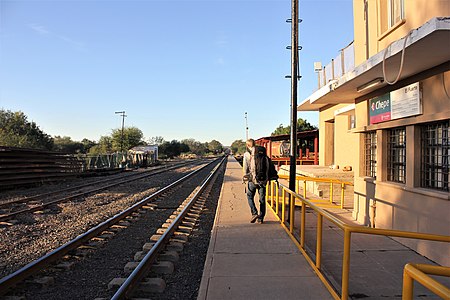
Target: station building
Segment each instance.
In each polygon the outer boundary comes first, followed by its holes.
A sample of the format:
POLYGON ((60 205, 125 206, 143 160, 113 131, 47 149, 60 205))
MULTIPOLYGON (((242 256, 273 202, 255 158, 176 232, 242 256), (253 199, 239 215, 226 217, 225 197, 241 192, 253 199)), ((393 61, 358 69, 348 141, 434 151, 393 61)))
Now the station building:
MULTIPOLYGON (((444 235, 450 235, 450 184, 449 180, 450 160, 450 1, 430 0, 353 0, 354 28, 354 41, 340 51, 340 55, 323 68, 318 67, 319 88, 297 106, 299 111, 319 111, 319 164, 323 166, 336 165, 353 167, 354 174, 353 218, 360 223, 372 227, 403 230, 444 235)), ((440 264, 450 266, 450 244, 410 239, 397 239, 402 243, 440 264)))

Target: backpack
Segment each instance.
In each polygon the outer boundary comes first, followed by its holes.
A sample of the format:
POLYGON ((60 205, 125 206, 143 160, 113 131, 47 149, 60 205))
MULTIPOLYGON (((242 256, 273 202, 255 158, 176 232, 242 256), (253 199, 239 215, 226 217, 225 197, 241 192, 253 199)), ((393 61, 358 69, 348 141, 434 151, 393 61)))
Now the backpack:
POLYGON ((277 180, 278 178, 277 172, 273 163, 271 159, 267 156, 266 152, 266 148, 261 146, 255 146, 255 152, 254 156, 255 164, 255 178, 257 182, 263 182, 273 180, 277 180))

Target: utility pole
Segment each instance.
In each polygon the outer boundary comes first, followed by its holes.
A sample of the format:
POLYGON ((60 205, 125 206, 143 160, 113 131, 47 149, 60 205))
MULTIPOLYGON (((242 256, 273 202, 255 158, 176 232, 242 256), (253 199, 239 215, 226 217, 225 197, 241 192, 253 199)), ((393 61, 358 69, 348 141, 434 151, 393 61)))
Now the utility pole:
POLYGON ((249 130, 248 125, 247 112, 245 112, 245 116, 246 128, 246 142, 249 138, 248 133, 248 128, 249 130))
POLYGON ((121 138, 120 145, 121 153, 123 153, 123 142, 124 126, 124 118, 126 117, 125 112, 126 111, 118 111, 120 112, 115 112, 115 114, 120 114, 121 117, 122 115, 122 121, 121 138))
POLYGON ((295 192, 295 187, 297 148, 297 91, 299 76, 298 72, 299 68, 299 62, 298 64, 299 57, 298 53, 299 49, 298 42, 298 24, 302 21, 298 19, 299 14, 298 11, 299 9, 298 0, 292 0, 291 7, 291 116, 290 149, 290 156, 289 189, 295 192))

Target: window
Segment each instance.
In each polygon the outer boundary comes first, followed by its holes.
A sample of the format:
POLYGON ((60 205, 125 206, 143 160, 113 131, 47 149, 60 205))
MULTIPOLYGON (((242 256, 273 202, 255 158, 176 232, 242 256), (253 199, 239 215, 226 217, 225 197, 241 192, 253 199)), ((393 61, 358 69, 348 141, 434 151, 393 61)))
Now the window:
POLYGON ((380 34, 383 34, 388 31, 395 26, 405 19, 404 0, 379 0, 379 16, 380 34))
POLYGON ((376 164, 377 166, 376 156, 377 140, 376 133, 377 132, 373 131, 371 132, 365 133, 364 141, 365 157, 365 176, 376 178, 376 164))
POLYGON ((389 0, 389 28, 393 27, 395 25, 404 19, 404 0, 389 0))
POLYGON ((422 187, 435 189, 449 192, 450 183, 449 182, 450 156, 450 120, 441 122, 426 124, 422 127, 422 169, 421 173, 422 183, 422 187))
POLYGON ((405 128, 395 128, 388 131, 388 145, 387 176, 387 180, 395 182, 404 183, 406 182, 405 178, 406 170, 406 132, 405 128))
POLYGON ((350 116, 349 114, 349 124, 348 129, 350 130, 356 128, 356 118, 355 114, 351 114, 350 116))

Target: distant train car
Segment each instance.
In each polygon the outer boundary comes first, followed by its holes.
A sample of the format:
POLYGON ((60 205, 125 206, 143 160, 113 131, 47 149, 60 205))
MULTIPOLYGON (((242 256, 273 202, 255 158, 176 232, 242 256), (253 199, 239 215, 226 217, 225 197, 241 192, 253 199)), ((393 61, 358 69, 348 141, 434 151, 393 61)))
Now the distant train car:
POLYGON ((275 141, 271 143, 271 150, 272 157, 288 157, 289 155, 290 147, 290 143, 285 141, 275 141))
MULTIPOLYGON (((319 130, 315 129, 316 130, 302 131, 297 132, 297 148, 296 158, 297 164, 313 164, 317 165, 319 162, 319 155, 318 151, 319 147, 318 143, 319 141, 319 130)), ((286 134, 282 135, 279 135, 264 137, 255 140, 256 144, 262 146, 266 147, 268 155, 270 155, 273 161, 278 163, 277 165, 289 164, 291 151, 290 146, 290 135, 286 134)))

